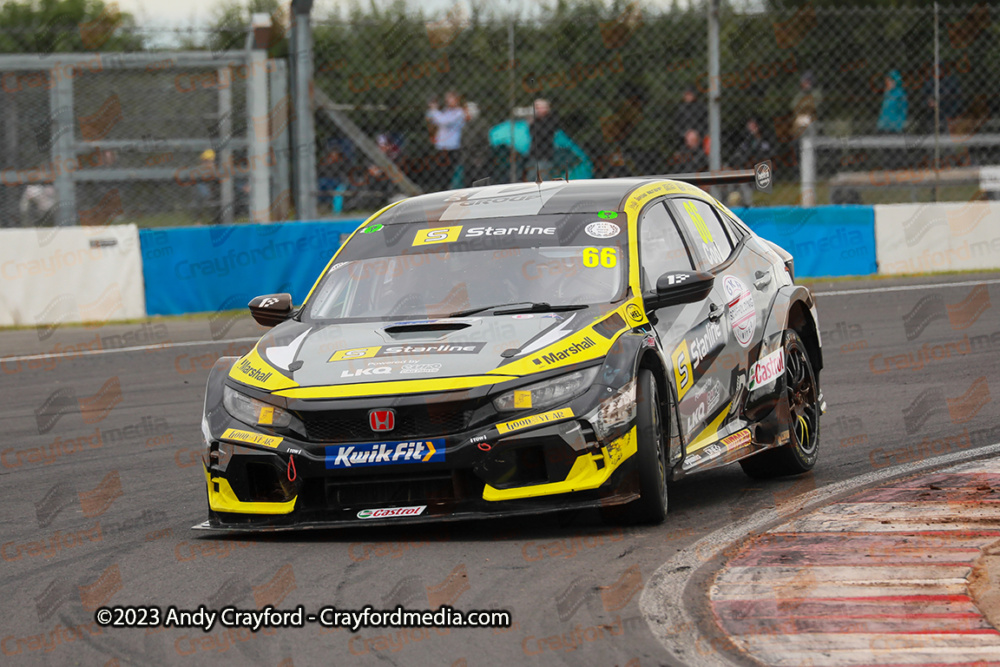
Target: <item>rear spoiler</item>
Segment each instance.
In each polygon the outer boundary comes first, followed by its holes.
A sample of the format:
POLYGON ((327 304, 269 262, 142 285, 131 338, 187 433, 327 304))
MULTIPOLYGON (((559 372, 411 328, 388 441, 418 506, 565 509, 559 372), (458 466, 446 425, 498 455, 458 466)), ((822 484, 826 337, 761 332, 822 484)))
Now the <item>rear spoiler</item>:
POLYGON ((649 176, 653 178, 662 178, 685 182, 697 186, 723 185, 752 182, 757 190, 768 193, 772 191, 773 174, 771 160, 757 163, 752 169, 692 173, 688 174, 668 174, 649 176))

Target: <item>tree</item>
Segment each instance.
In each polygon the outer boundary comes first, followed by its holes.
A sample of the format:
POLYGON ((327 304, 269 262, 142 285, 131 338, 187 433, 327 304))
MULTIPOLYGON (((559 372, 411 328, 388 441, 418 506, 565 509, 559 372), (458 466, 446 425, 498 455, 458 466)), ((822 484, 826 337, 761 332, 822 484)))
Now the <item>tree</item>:
POLYGON ((245 48, 245 42, 252 15, 256 13, 265 13, 271 16, 271 27, 267 42, 268 57, 273 58, 285 57, 288 53, 288 36, 289 22, 285 8, 278 0, 250 0, 245 6, 237 0, 228 0, 216 8, 209 39, 208 47, 213 51, 239 50, 245 48))
POLYGON ((135 21, 131 14, 119 10, 116 3, 107 4, 100 0, 10 0, 0 7, 0 53, 39 53, 137 50, 143 47, 142 38, 135 31, 135 21))

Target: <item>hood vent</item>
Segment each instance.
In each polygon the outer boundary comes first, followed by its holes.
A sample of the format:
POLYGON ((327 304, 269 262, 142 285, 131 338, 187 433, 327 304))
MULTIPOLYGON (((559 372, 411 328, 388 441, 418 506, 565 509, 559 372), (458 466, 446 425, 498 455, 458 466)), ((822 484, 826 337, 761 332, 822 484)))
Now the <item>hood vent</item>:
POLYGON ((470 324, 466 322, 435 321, 410 324, 405 323, 401 324, 390 325, 384 329, 384 332, 395 338, 425 337, 429 333, 439 333, 441 337, 454 332, 468 328, 470 324))

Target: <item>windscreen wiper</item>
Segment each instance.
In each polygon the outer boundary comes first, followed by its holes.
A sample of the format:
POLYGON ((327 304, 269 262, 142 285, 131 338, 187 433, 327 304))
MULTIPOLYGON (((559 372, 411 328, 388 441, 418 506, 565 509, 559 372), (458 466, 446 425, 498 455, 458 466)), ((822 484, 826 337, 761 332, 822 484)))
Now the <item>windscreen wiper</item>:
POLYGON ((572 304, 554 305, 544 302, 517 302, 480 307, 459 311, 450 314, 448 317, 460 317, 490 310, 494 310, 500 308, 509 308, 501 312, 497 312, 494 314, 511 314, 533 312, 555 312, 577 310, 587 308, 586 304, 572 304))

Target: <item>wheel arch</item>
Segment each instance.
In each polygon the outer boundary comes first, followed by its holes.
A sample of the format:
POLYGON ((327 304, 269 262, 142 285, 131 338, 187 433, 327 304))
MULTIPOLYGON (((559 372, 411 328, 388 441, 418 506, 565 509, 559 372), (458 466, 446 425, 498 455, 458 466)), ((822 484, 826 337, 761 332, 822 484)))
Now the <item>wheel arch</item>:
POLYGON ((791 285, 780 289, 774 299, 764 329, 764 341, 770 340, 786 329, 795 330, 806 346, 809 355, 809 359, 818 378, 819 372, 823 366, 822 350, 815 301, 813 295, 805 286, 791 285))
POLYGON ((669 463, 673 465, 681 460, 683 450, 678 426, 679 422, 678 402, 669 377, 667 367, 661 355, 650 347, 639 356, 636 371, 636 377, 640 369, 645 368, 651 372, 657 384, 657 389, 662 397, 661 404, 661 416, 665 418, 669 431, 669 443, 668 447, 669 463))
POLYGON ((815 374, 818 375, 823 366, 822 352, 817 324, 809 307, 802 301, 795 301, 790 305, 786 327, 795 330, 805 345, 815 374))

